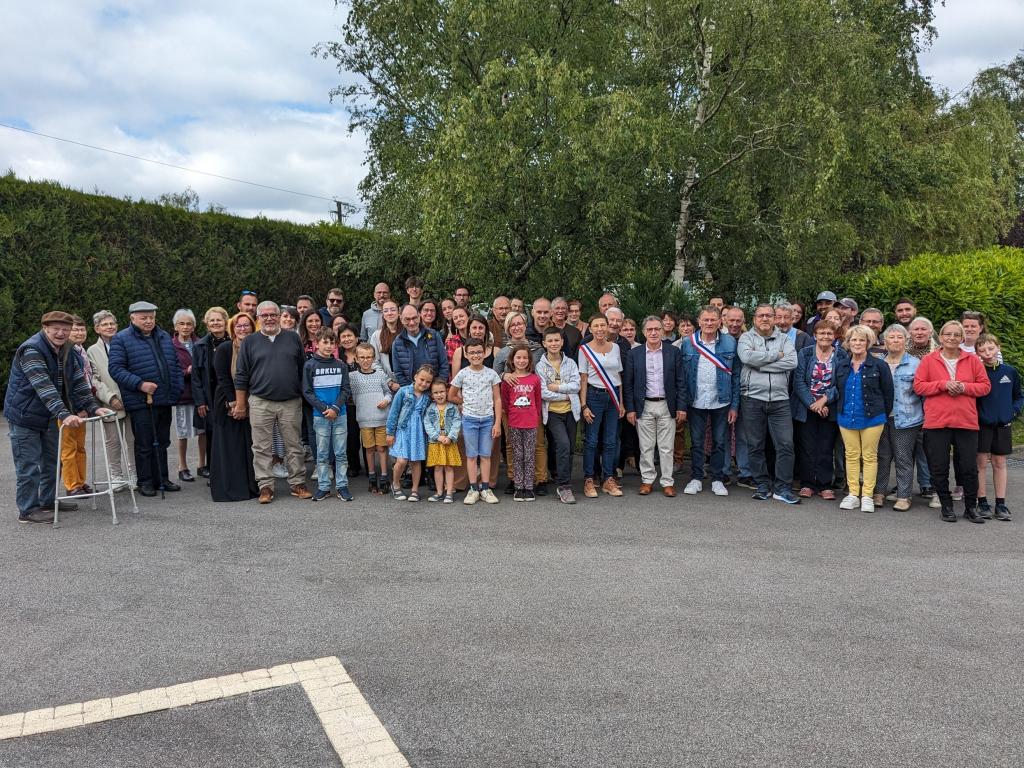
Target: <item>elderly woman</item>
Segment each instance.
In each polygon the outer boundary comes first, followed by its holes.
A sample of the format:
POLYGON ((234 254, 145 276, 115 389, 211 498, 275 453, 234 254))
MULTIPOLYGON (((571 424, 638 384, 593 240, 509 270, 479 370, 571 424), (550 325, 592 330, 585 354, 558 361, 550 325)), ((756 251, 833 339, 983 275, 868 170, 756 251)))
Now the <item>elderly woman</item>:
POLYGON ((798 354, 798 363, 792 382, 791 407, 800 437, 798 444, 800 452, 799 466, 801 485, 799 496, 809 498, 816 494, 827 500, 835 500, 832 484, 834 477, 833 452, 838 432, 836 421, 837 410, 835 406, 838 396, 835 374, 838 361, 845 356, 845 351, 834 348, 835 326, 826 320, 822 320, 814 325, 815 344, 801 349, 798 354))
MULTIPOLYGON (((907 346, 907 353, 920 360, 938 348, 933 324, 927 317, 917 316, 907 326, 910 336, 910 340, 907 346)), ((940 507, 940 502, 933 488, 928 463, 923 444, 923 431, 919 431, 915 453, 915 459, 918 483, 921 496, 931 500, 929 506, 936 509, 940 507)))
POLYGON ((118 386, 109 374, 108 365, 109 344, 119 329, 115 316, 109 310, 100 310, 93 315, 93 326, 98 338, 96 342, 88 348, 87 354, 92 370, 92 382, 94 394, 101 404, 113 410, 116 414, 116 420, 102 422, 112 482, 116 491, 124 490, 127 486, 129 472, 121 449, 122 444, 118 436, 118 430, 123 424, 126 413, 118 386))
MULTIPOLYGON (((922 399, 914 391, 913 386, 915 374, 920 362, 906 351, 910 338, 910 333, 902 324, 894 323, 887 328, 883 335, 886 353, 883 360, 888 366, 892 376, 894 391, 894 406, 885 426, 878 450, 878 471, 876 487, 884 489, 889 487, 890 464, 895 464, 896 484, 896 497, 893 507, 897 512, 910 509, 911 503, 915 451, 924 416, 922 399)), ((876 491, 873 501, 877 507, 884 503, 884 494, 876 491)))
POLYGON ((963 484, 964 518, 975 523, 983 523, 984 519, 976 507, 978 485, 977 456, 979 426, 976 399, 990 393, 991 384, 979 357, 960 348, 964 338, 963 326, 957 321, 949 321, 943 325, 939 335, 939 348, 922 359, 915 376, 914 391, 924 398, 924 446, 934 487, 940 502, 942 520, 954 523, 957 519, 949 486, 949 451, 952 446, 963 484))
POLYGON ((213 355, 212 367, 214 371, 212 397, 208 419, 216 436, 211 447, 211 473, 210 486, 212 499, 216 502, 243 501, 258 497, 259 491, 255 478, 253 463, 251 430, 248 417, 236 418, 232 415, 235 404, 234 378, 239 347, 244 338, 255 331, 256 321, 250 314, 238 313, 226 323, 230 342, 219 345, 213 355))
MULTIPOLYGON (((217 306, 208 309, 204 315, 203 323, 208 331, 192 349, 192 396, 195 407, 194 426, 205 433, 207 456, 212 452, 213 431, 208 420, 208 413, 213 397, 214 386, 213 377, 213 355, 217 347, 230 340, 227 330, 228 314, 224 308, 217 306)), ((208 467, 201 461, 197 467, 197 473, 200 477, 209 478, 210 474, 208 467)))
POLYGON ((179 479, 186 482, 194 482, 195 478, 188 467, 188 439, 197 437, 199 455, 198 466, 206 466, 206 442, 204 430, 194 425, 195 407, 192 394, 193 364, 193 351, 200 339, 195 335, 196 321, 194 313, 188 309, 178 309, 173 316, 175 334, 172 340, 179 365, 184 375, 184 388, 174 408, 174 418, 177 440, 179 469, 178 474, 179 479))
POLYGON ((859 507, 862 512, 875 512, 874 493, 877 475, 877 449, 888 415, 892 411, 894 396, 892 375, 888 365, 867 352, 875 342, 875 335, 872 329, 863 325, 854 325, 847 332, 844 344, 849 356, 840 359, 836 366, 837 419, 845 448, 848 494, 840 503, 840 509, 851 510, 859 507))

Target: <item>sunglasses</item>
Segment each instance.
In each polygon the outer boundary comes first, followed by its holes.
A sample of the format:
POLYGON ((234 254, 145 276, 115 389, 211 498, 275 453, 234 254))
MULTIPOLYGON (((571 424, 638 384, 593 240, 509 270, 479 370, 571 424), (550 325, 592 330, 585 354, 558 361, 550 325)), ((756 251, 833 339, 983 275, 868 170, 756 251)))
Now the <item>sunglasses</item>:
POLYGON ((243 296, 257 296, 257 292, 250 290, 242 290, 240 295, 243 296))
POLYGON ((337 298, 328 298, 326 303, 335 304, 339 304, 343 303, 343 299, 337 298))

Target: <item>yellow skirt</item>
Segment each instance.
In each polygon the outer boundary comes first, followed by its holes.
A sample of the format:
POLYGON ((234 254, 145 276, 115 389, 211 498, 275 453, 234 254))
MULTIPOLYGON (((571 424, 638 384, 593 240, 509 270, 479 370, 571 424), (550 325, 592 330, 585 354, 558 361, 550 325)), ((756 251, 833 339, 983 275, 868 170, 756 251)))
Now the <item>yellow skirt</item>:
POLYGON ((457 444, 453 443, 446 445, 439 443, 429 443, 427 449, 427 466, 461 466, 461 459, 457 444))

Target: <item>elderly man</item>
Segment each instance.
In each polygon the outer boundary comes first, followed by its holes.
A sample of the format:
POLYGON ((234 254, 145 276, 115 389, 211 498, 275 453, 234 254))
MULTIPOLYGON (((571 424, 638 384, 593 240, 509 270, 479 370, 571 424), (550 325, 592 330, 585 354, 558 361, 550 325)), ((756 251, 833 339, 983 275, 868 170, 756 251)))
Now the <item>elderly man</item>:
POLYGON ((698 317, 699 333, 682 339, 681 350, 689 397, 688 421, 691 435, 692 478, 683 491, 692 496, 703 491, 706 459, 705 448, 707 429, 711 430, 711 455, 709 460, 713 494, 720 496, 729 495, 726 487, 729 440, 729 426, 736 423, 739 407, 739 384, 740 364, 736 356, 737 341, 729 334, 721 330, 721 312, 714 304, 703 307, 698 317))
POLYGON ((869 353, 877 357, 884 357, 886 354, 886 349, 882 336, 884 328, 884 313, 878 308, 871 307, 865 309, 861 314, 860 323, 872 329, 875 335, 875 343, 869 347, 869 353))
MULTIPOLYGON (((55 494, 55 471, 58 458, 58 421, 67 427, 80 427, 85 416, 108 415, 114 412, 96 402, 85 379, 81 363, 68 341, 72 326, 72 315, 56 310, 41 317, 41 330, 20 345, 13 359, 4 404, 4 413, 8 421, 16 479, 16 502, 20 523, 52 523, 55 494)), ((62 508, 73 510, 78 507, 73 503, 62 501, 62 508)))
POLYGON ((603 293, 598 301, 599 312, 606 315, 609 308, 614 307, 618 307, 618 300, 616 296, 610 293, 603 293))
POLYGON ((298 333, 281 333, 280 308, 275 302, 265 301, 258 304, 257 313, 260 330, 244 338, 238 350, 234 380, 235 406, 231 416, 237 419, 249 418, 252 436, 253 466, 256 480, 260 489, 259 504, 269 504, 274 498, 273 449, 273 430, 276 423, 283 441, 291 495, 301 499, 311 499, 312 495, 304 484, 305 466, 301 438, 302 411, 301 406, 302 378, 305 356, 298 333))
POLYGON ((775 312, 771 304, 759 304, 754 312, 754 328, 740 336, 737 353, 742 363, 740 382, 742 422, 748 450, 751 472, 758 489, 752 497, 759 500, 774 499, 789 504, 798 504, 800 500, 791 490, 795 458, 792 420, 789 396, 789 373, 796 368, 797 356, 791 340, 774 326, 775 312), (774 487, 770 486, 765 455, 765 433, 770 434, 776 453, 774 487))
POLYGON ((134 455, 140 495, 155 496, 158 490, 179 491, 181 487, 169 480, 167 459, 173 408, 184 389, 184 378, 170 335, 156 324, 156 305, 139 300, 129 307, 129 326, 115 335, 110 343, 108 369, 111 377, 119 387, 134 433, 134 455))
POLYGON ((563 338, 563 352, 572 359, 576 359, 579 347, 582 342, 582 335, 574 325, 568 322, 569 308, 568 301, 563 297, 557 297, 551 301, 551 325, 559 329, 563 338))
POLYGON ((809 335, 798 329, 793 327, 794 315, 794 310, 792 305, 787 302, 780 302, 775 305, 775 310, 774 322, 779 331, 788 336, 797 352, 807 346, 812 346, 815 342, 809 335))
MULTIPOLYGON (((319 308, 318 312, 325 327, 332 327, 334 318, 340 316, 346 317, 345 312, 345 296, 343 291, 339 287, 329 289, 325 301, 325 306, 319 308)), ((255 317, 255 309, 254 307, 253 314, 255 317)))
POLYGON ((510 299, 505 295, 495 297, 492 306, 488 326, 493 338, 494 346, 501 348, 505 344, 504 329, 504 323, 507 316, 511 310, 511 304, 510 299))
POLYGON ((644 319, 643 330, 647 343, 631 349, 625 358, 623 377, 623 398, 628 422, 636 427, 639 438, 641 483, 639 490, 640 495, 649 495, 657 475, 654 463, 654 455, 656 448, 660 458, 660 483, 665 496, 674 497, 673 454, 676 425, 686 420, 687 387, 680 352, 676 347, 662 340, 663 327, 660 318, 652 315, 644 319))
POLYGON ((608 325, 608 339, 618 345, 624 360, 630 349, 630 342, 621 335, 621 331, 625 316, 624 312, 617 306, 609 307, 605 314, 608 325))
POLYGON ((394 375, 399 385, 411 384, 416 371, 422 364, 429 364, 434 368, 436 375, 448 381, 450 369, 443 339, 438 331, 422 328, 419 311, 407 304, 399 311, 403 329, 392 342, 391 362, 394 375))
POLYGON ((735 306, 731 306, 724 310, 722 314, 722 323, 724 330, 737 341, 744 331, 744 327, 746 322, 745 312, 741 307, 735 306))
POLYGON ((87 353, 92 371, 92 385, 95 396, 103 405, 113 410, 118 418, 103 421, 104 437, 111 474, 111 479, 118 491, 126 489, 126 475, 118 422, 125 418, 126 412, 118 385, 111 376, 109 370, 109 346, 118 331, 117 319, 110 311, 101 310, 93 315, 93 326, 98 340, 88 348, 87 353))
POLYGON ((366 342, 372 334, 381 327, 382 319, 382 304, 390 298, 390 289, 387 283, 382 282, 375 285, 373 295, 374 299, 370 306, 363 314, 360 327, 359 339, 366 342))

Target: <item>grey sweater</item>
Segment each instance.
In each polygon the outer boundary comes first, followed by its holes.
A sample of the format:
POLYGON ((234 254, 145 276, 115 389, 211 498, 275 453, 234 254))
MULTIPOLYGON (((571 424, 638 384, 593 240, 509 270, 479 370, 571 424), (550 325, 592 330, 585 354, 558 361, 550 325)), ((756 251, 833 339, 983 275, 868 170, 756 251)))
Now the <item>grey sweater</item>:
POLYGON ((388 385, 389 376, 376 365, 368 375, 357 368, 349 374, 349 381, 356 410, 356 417, 360 428, 385 427, 389 409, 376 407, 383 400, 390 402, 392 398, 392 394, 388 385))
POLYGON ((240 346, 236 363, 235 388, 263 399, 279 402, 302 397, 302 378, 305 356, 298 334, 281 331, 272 340, 260 332, 254 333, 245 338, 240 346))

